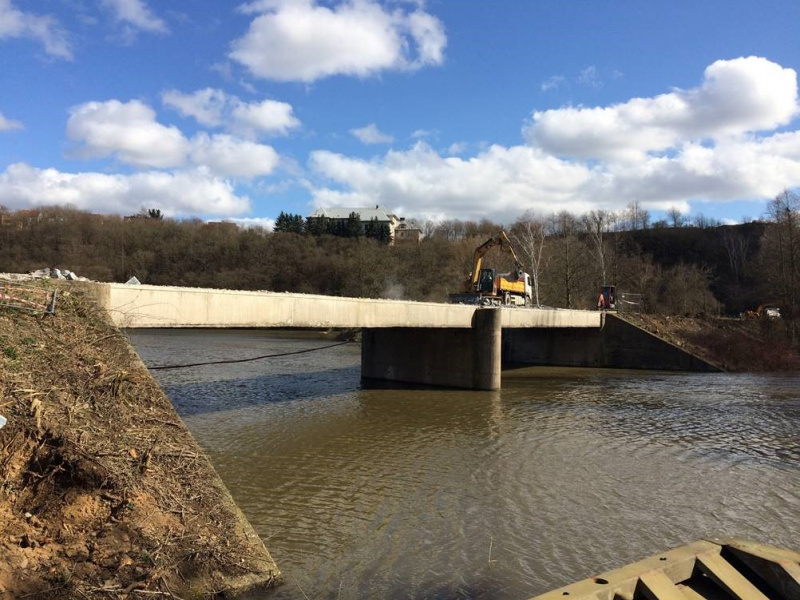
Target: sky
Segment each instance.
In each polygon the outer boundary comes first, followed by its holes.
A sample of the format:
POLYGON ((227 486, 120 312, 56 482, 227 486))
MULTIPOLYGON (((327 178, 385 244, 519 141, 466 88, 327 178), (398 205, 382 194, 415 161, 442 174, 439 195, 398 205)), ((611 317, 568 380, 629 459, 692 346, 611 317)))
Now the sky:
POLYGON ((636 200, 657 218, 670 208, 731 223, 762 216, 767 200, 800 183, 800 129, 796 71, 800 66, 800 2, 584 0, 257 0, 242 3, 217 0, 0 0, 0 203, 11 210, 61 204, 99 213, 134 214, 142 208, 160 208, 167 216, 270 225, 281 211, 309 215, 318 206, 382 206, 401 216, 426 220, 486 218, 509 224, 525 212, 619 210, 636 200))

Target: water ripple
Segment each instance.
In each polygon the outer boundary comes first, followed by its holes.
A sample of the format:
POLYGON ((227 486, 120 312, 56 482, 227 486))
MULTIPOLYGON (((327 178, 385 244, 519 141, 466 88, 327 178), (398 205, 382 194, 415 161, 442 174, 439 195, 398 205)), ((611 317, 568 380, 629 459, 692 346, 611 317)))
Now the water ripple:
MULTIPOLYGON (((800 376, 699 375, 541 368, 505 373, 503 393, 418 390, 360 389, 357 350, 347 346, 304 356, 302 362, 253 363, 197 372, 157 372, 157 376, 284 572, 287 583, 270 598, 524 598, 704 536, 738 536, 796 548, 800 528, 800 376)), ((178 335, 136 333, 133 338, 146 360, 156 363, 208 357, 300 349, 317 342, 311 335, 270 337, 262 332, 182 332, 178 335)))

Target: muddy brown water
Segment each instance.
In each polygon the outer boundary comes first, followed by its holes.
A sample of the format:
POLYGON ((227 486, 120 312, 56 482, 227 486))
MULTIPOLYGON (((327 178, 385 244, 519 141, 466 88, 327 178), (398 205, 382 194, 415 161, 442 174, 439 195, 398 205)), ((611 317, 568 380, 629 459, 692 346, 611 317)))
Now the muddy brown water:
MULTIPOLYGON (((322 351, 248 363, 153 372, 281 568, 286 582, 268 598, 468 598, 523 599, 705 536, 738 536, 800 550, 800 375, 728 375, 551 368, 533 368, 504 372, 501 393, 423 389, 366 389, 359 380, 360 347, 348 345, 322 351)), ((141 330, 128 333, 147 365, 241 358, 328 345, 318 334, 255 331, 141 330)))

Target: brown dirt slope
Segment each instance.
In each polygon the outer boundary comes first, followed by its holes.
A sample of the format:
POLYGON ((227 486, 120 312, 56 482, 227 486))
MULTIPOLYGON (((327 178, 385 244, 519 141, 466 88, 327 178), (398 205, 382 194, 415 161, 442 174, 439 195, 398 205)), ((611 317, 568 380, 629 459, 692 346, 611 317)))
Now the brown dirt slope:
POLYGON ((688 317, 653 315, 619 314, 620 317, 730 372, 761 372, 800 371, 800 354, 789 346, 786 340, 784 324, 780 320, 771 321, 764 319, 737 319, 706 316, 688 317))
POLYGON ((167 399, 123 336, 83 293, 64 291, 60 294, 56 316, 38 315, 0 307, 0 413, 9 419, 0 436, 0 598, 193 598, 230 597, 244 591, 269 587, 279 579, 278 569, 167 399))

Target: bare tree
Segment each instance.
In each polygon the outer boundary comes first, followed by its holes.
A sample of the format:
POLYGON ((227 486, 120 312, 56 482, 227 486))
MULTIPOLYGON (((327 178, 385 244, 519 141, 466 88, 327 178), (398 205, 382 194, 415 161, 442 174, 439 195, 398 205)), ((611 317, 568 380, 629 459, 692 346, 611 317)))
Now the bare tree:
POLYGON ((749 239, 740 232, 731 228, 727 228, 723 230, 722 237, 723 245, 727 254, 731 271, 735 285, 739 285, 746 265, 749 249, 749 239))
POLYGON ((627 217, 629 222, 630 228, 634 230, 641 229, 646 229, 649 227, 650 219, 650 215, 648 211, 642 207, 640 202, 638 200, 629 203, 627 207, 627 217))
POLYGON ((766 264, 768 275, 782 302, 788 313, 786 320, 790 342, 794 345, 797 341, 797 322, 800 311, 800 258, 800 196, 794 192, 785 191, 768 204, 767 214, 773 225, 768 230, 762 247, 766 255, 766 264))
POLYGON ((686 218, 683 214, 677 207, 673 206, 668 209, 666 213, 670 223, 673 228, 679 228, 684 226, 686 222, 686 218))
POLYGON ((714 297, 710 289, 710 285, 712 277, 710 270, 699 266, 680 263, 664 271, 661 277, 663 290, 659 298, 657 311, 666 314, 691 315, 700 313, 719 314, 719 303, 714 297))
POLYGON ((551 216, 549 224, 550 233, 554 236, 554 251, 553 255, 555 267, 560 284, 560 291, 563 296, 563 305, 567 308, 572 308, 576 302, 574 297, 578 287, 578 277, 582 264, 582 244, 577 235, 579 228, 579 222, 574 215, 565 210, 551 216))
POLYGON ((607 281, 607 258, 609 251, 606 241, 606 233, 610 230, 611 220, 611 214, 604 210, 598 209, 585 214, 582 220, 587 233, 593 244, 594 253, 597 259, 597 263, 601 273, 602 285, 606 285, 607 281))
POLYGON ((511 226, 511 234, 517 246, 528 264, 533 281, 536 306, 540 307, 539 282, 543 267, 544 249, 546 237, 546 220, 529 209, 511 226))
POLYGON ((694 226, 703 229, 721 226, 721 222, 717 219, 703 215, 702 213, 698 213, 695 217, 693 221, 694 226))

